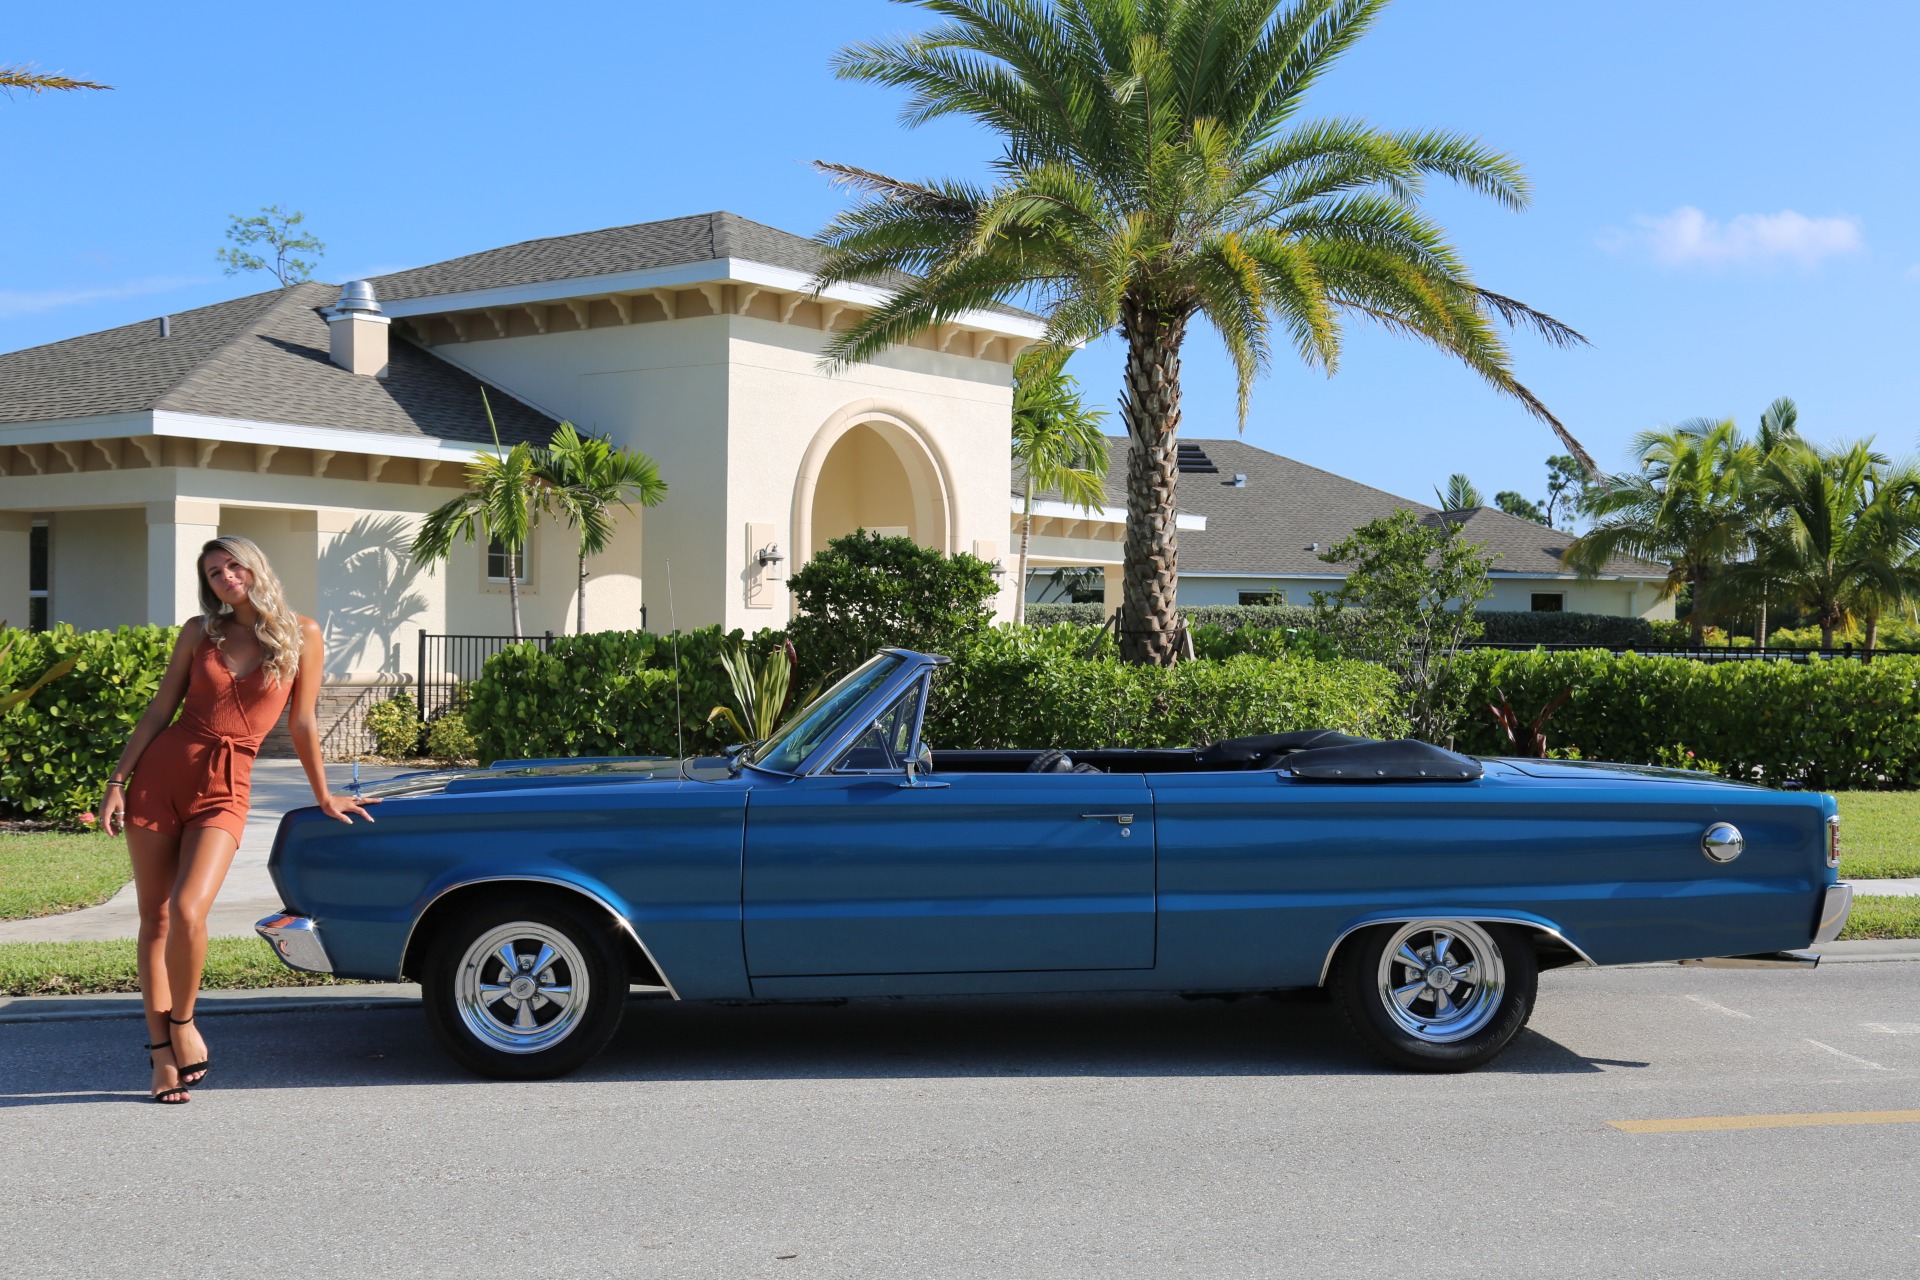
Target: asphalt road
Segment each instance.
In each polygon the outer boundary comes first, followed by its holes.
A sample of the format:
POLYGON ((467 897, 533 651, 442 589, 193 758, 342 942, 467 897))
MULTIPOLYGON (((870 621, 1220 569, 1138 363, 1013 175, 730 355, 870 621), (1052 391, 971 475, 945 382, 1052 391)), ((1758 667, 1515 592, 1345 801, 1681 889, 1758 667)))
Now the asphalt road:
POLYGON ((1150 998, 859 1001, 845 1006, 632 1006, 616 1044, 585 1073, 564 1081, 510 1086, 467 1078, 442 1058, 413 1008, 208 1017, 216 1082, 181 1109, 144 1104, 137 1023, 118 1020, 0 1024, 0 1274, 7 1277, 348 1276, 1030 1277, 1465 1276, 1883 1277, 1920 1274, 1920 1122, 1629 1133, 1607 1122, 1920 1109, 1920 962, 1829 965, 1814 973, 1645 969, 1549 973, 1532 1027, 1494 1067, 1468 1076, 1418 1077, 1379 1068, 1346 1038, 1330 1006, 1252 998, 1232 1002, 1150 998))

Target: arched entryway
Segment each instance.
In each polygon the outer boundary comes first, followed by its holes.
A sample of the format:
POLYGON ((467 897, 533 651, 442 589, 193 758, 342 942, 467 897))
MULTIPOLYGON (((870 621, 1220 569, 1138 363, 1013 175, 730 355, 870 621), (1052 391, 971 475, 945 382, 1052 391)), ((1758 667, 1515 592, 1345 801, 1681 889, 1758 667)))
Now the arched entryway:
POLYGON ((954 550, 953 505, 946 466, 924 431, 899 411, 865 404, 846 407, 820 429, 808 450, 796 484, 793 544, 802 558, 811 558, 831 540, 859 528, 907 536, 924 546, 949 554, 954 550))

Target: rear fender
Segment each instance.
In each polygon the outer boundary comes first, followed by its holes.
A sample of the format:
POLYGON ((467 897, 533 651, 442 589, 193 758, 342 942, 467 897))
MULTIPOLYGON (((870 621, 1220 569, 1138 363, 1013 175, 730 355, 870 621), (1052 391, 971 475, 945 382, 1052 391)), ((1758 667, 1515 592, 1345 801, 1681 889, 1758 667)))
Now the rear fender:
POLYGON ((1540 953, 1542 969, 1578 965, 1593 967, 1595 963, 1584 948, 1555 922, 1534 914, 1507 910, 1479 911, 1448 905, 1425 913, 1373 913, 1355 919, 1342 930, 1327 949, 1321 968, 1318 985, 1325 986, 1334 959, 1343 944, 1357 932, 1375 925, 1409 923, 1420 920, 1460 920, 1483 924, 1502 924, 1526 929, 1532 934, 1536 950, 1540 953))

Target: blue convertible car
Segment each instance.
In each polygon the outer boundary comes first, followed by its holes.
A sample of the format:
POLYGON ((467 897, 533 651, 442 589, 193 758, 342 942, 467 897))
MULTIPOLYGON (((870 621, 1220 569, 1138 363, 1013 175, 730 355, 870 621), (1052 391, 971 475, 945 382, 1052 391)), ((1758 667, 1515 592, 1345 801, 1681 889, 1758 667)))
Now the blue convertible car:
POLYGON ((545 1078, 580 1066, 609 1042, 634 986, 683 1000, 1101 991, 1219 992, 1328 987, 1362 1042, 1404 1068, 1459 1071, 1489 1062, 1528 1021, 1542 968, 1714 957, 1725 963, 1810 966, 1818 958, 1791 951, 1836 936, 1850 907, 1851 887, 1839 882, 1835 801, 1668 770, 1537 760, 1474 759, 1416 742, 1375 742, 1322 731, 1230 740, 1195 749, 943 751, 920 738, 930 687, 945 659, 890 649, 851 673, 768 740, 713 759, 506 761, 490 769, 413 775, 366 789, 385 798, 376 824, 341 825, 308 808, 283 819, 270 865, 286 909, 258 927, 290 966, 352 977, 419 980, 429 1021, 453 1057, 487 1076, 545 1078))

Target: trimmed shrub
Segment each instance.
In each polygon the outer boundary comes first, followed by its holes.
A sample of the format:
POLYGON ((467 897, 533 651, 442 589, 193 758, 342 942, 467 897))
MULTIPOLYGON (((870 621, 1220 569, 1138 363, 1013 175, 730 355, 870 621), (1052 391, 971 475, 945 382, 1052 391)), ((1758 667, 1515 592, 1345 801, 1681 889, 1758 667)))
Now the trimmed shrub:
POLYGON ((1036 628, 1047 628, 1062 625, 1099 627, 1106 619, 1105 605, 1097 603, 1038 603, 1028 602, 1025 612, 1027 625, 1036 628))
POLYGON ((47 632, 8 632, 14 642, 0 663, 0 689, 26 685, 41 671, 70 656, 76 660, 73 669, 0 718, 0 810, 63 819, 94 808, 133 727, 157 690, 178 632, 178 627, 122 627, 114 631, 77 632, 61 624, 47 632))
POLYGON ((1467 708, 1454 734, 1459 749, 1497 755, 1509 749, 1486 708, 1503 693, 1524 720, 1564 689, 1573 693, 1544 729, 1551 748, 1593 760, 1651 764, 1684 758, 1689 751, 1730 777, 1777 785, 1788 780, 1827 790, 1914 786, 1920 782, 1920 657, 1887 656, 1868 663, 1847 659, 1803 663, 1766 661, 1706 663, 1684 658, 1582 651, 1511 652, 1483 650, 1464 655, 1456 673, 1466 684, 1467 708))
MULTIPOLYGON (((1350 637, 1363 620, 1363 612, 1352 608, 1327 617, 1317 617, 1312 607, 1284 605, 1213 605, 1181 607, 1177 612, 1197 635, 1200 628, 1213 628, 1228 636, 1244 631, 1317 631, 1340 643, 1350 637)), ((1096 628, 1105 621, 1104 607, 1096 604, 1028 604, 1027 611, 1028 625, 1039 628, 1068 624, 1096 628)))
POLYGON ((1570 612, 1482 611, 1476 614, 1484 628, 1482 640, 1489 643, 1544 644, 1578 644, 1617 649, 1650 647, 1657 643, 1654 624, 1645 618, 1570 612))
POLYGON ((1323 727, 1389 738, 1405 731, 1395 707, 1396 687, 1390 673, 1366 663, 1242 655, 1219 661, 1194 661, 1163 668, 1120 663, 1108 650, 1088 656, 1085 632, 1073 627, 998 629, 977 639, 936 682, 925 735, 938 747, 1009 748, 1194 745, 1250 734, 1323 727))
POLYGON ((676 754, 682 741, 689 754, 718 751, 735 740, 724 722, 708 725, 705 716, 729 694, 725 674, 717 659, 725 642, 747 642, 757 651, 771 650, 785 637, 775 631, 759 631, 749 643, 741 631, 724 632, 717 626, 678 635, 680 681, 674 678, 674 638, 646 632, 604 632, 555 638, 549 653, 530 643, 511 645, 488 659, 480 678, 467 684, 471 699, 463 719, 473 735, 473 756, 484 763, 503 758, 676 754))
POLYGON ((464 760, 476 758, 477 750, 476 737, 466 721, 466 710, 471 703, 471 683, 457 686, 451 704, 427 724, 425 736, 425 751, 428 756, 444 760, 464 760))
POLYGON ((399 692, 379 702, 367 710, 364 721, 366 729, 373 736, 376 754, 390 758, 407 758, 416 755, 422 728, 412 693, 399 692))
POLYGON ((948 654, 991 625, 991 600, 999 590, 988 563, 965 553, 948 557, 903 537, 886 537, 861 530, 832 541, 789 578, 788 587, 796 611, 788 630, 798 652, 802 685, 829 675, 842 676, 885 646, 948 654))

